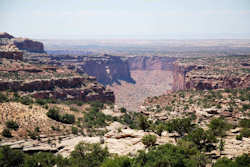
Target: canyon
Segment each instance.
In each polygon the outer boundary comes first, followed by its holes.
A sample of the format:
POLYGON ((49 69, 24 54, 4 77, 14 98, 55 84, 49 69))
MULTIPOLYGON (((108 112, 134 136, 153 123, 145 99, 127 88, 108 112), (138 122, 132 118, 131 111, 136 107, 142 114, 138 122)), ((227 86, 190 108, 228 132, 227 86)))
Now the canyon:
MULTIPOLYGON (((191 89, 198 90, 204 90, 230 88, 236 88, 238 87, 245 88, 249 86, 249 66, 245 62, 249 62, 249 55, 242 55, 228 56, 232 60, 228 61, 225 61, 224 57, 208 57, 196 59, 188 58, 165 57, 157 56, 133 56, 129 57, 121 56, 114 56, 105 54, 100 56, 87 56, 51 55, 44 59, 43 63, 53 65, 64 66, 68 68, 73 69, 79 73, 87 73, 88 75, 96 77, 97 81, 113 91, 116 97, 116 103, 118 106, 127 108, 132 111, 136 111, 145 98, 152 96, 157 96, 168 93, 172 91, 185 90, 191 89), (216 61, 211 61, 211 59, 216 59, 216 61)), ((34 57, 30 59, 35 59, 34 57)))
POLYGON ((22 44, 16 43, 13 36, 3 33, 0 37, 1 41, 0 50, 0 113, 0 130, 2 134, 0 146, 7 145, 14 149, 18 149, 30 154, 41 152, 50 152, 68 157, 79 142, 92 143, 99 143, 103 147, 107 147, 110 153, 121 155, 135 156, 141 148, 146 151, 147 147, 143 142, 143 138, 147 135, 154 135, 156 139, 156 145, 163 145, 167 143, 178 145, 175 138, 181 138, 177 133, 166 129, 159 129, 161 124, 167 123, 175 119, 192 118, 194 123, 202 128, 207 129, 210 122, 219 117, 224 118, 235 126, 226 135, 223 140, 226 142, 224 151, 219 150, 216 143, 212 143, 215 150, 206 152, 207 156, 212 160, 218 159, 222 155, 230 158, 234 158, 244 153, 249 153, 250 141, 246 134, 240 141, 236 138, 242 134, 242 128, 237 124, 241 120, 249 118, 249 87, 250 55, 231 55, 215 57, 191 57, 147 56, 119 56, 107 54, 97 55, 75 55, 47 54, 39 42, 28 39, 19 40, 22 44), (140 121, 145 118, 143 123, 148 124, 147 131, 140 126, 140 121), (18 125, 17 129, 9 128, 7 123, 14 123, 18 125), (10 130, 11 136, 7 136, 2 132, 10 130))

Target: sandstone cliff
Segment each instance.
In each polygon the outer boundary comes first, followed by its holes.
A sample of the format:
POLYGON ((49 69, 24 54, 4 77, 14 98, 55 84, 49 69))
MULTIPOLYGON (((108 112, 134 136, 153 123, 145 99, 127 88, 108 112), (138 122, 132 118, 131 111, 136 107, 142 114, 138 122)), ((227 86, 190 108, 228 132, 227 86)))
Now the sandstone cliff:
POLYGON ((40 53, 44 53, 45 51, 44 52, 44 47, 42 43, 37 41, 34 41, 30 39, 22 38, 14 38, 11 40, 16 47, 21 50, 24 50, 30 52, 40 53))
POLYGON ((1 46, 0 50, 4 49, 2 48, 4 47, 13 45, 18 49, 22 51, 32 52, 39 53, 45 53, 44 48, 44 47, 43 43, 29 39, 25 38, 16 38, 11 35, 7 33, 0 33, 0 46, 1 46))
POLYGON ((129 57, 128 59, 129 69, 132 70, 168 70, 168 71, 173 69, 173 62, 176 61, 176 58, 167 57, 151 56, 136 56, 134 57, 129 57))
POLYGON ((250 56, 228 56, 229 61, 223 57, 208 58, 198 59, 195 61, 183 63, 178 62, 174 63, 173 76, 174 80, 173 87, 173 91, 189 89, 204 90, 217 89, 230 88, 228 89, 237 88, 246 88, 250 86, 250 73, 249 75, 250 68, 246 65, 250 60, 250 56))

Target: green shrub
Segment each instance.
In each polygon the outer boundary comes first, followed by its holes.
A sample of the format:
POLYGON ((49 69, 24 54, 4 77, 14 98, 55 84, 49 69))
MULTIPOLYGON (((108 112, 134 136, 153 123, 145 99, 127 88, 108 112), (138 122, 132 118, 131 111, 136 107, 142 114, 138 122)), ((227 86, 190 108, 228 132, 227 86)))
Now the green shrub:
POLYGON ((240 131, 240 135, 244 136, 242 137, 248 137, 246 138, 250 137, 250 128, 244 128, 240 131))
POLYGON ((107 148, 103 148, 99 145, 101 144, 90 144, 81 142, 76 146, 74 151, 70 153, 70 160, 72 164, 72 166, 80 167, 84 166, 85 167, 96 167, 100 166, 105 159, 109 156, 109 152, 108 152, 107 148))
POLYGON ((70 110, 75 112, 79 112, 78 108, 74 107, 72 107, 71 105, 70 110))
POLYGON ((121 113, 126 113, 127 109, 126 111, 126 108, 123 107, 119 109, 121 113))
POLYGON ((145 135, 144 137, 143 135, 142 142, 146 147, 154 146, 156 142, 156 140, 157 140, 155 135, 145 135))
POLYGON ((213 167, 249 167, 250 161, 250 156, 246 154, 244 154, 242 155, 238 157, 237 156, 235 160, 232 160, 225 157, 221 158, 217 160, 213 167))
POLYGON ((0 166, 3 167, 21 167, 24 162, 25 158, 25 157, 24 153, 18 150, 11 149, 11 148, 7 146, 2 146, 4 147, 0 147, 0 166))
POLYGON ((5 123, 7 128, 15 130, 15 131, 19 129, 19 125, 14 121, 12 120, 10 120, 5 123))
POLYGON ((242 135, 237 135, 236 138, 236 140, 242 140, 243 136, 242 138, 242 135))
POLYGON ((146 131, 148 128, 149 130, 150 124, 150 122, 148 121, 146 117, 141 115, 138 119, 138 127, 143 130, 146 131))
POLYGON ((69 124, 73 124, 75 121, 75 116, 71 114, 64 114, 64 115, 60 117, 59 115, 59 121, 63 123, 69 124))
POLYGON ((216 118, 212 120, 211 120, 208 126, 210 130, 214 133, 215 136, 225 136, 227 130, 231 129, 232 127, 233 126, 228 123, 222 118, 216 118))
POLYGON ((90 128, 92 128, 103 127, 107 125, 107 121, 113 121, 112 116, 105 115, 104 113, 100 112, 98 108, 94 107, 92 107, 89 112, 84 113, 84 126, 90 128))
POLYGON ((77 135, 78 133, 78 128, 77 127, 73 127, 72 125, 72 134, 73 134, 77 135))
POLYGON ((9 101, 7 96, 1 93, 0 94, 0 103, 8 102, 9 101))
POLYGON ((101 167, 131 167, 132 165, 132 161, 129 157, 125 156, 117 156, 115 157, 109 158, 102 163, 101 167))
POLYGON ((60 121, 60 119, 59 110, 56 108, 52 108, 48 110, 50 111, 47 112, 47 116, 51 118, 52 119, 57 120, 55 121, 60 121))
POLYGON ((53 108, 51 109, 47 112, 47 116, 51 118, 52 119, 56 120, 56 121, 68 124, 73 124, 75 121, 75 116, 72 114, 65 114, 61 115, 60 116, 59 111, 57 108, 53 108))
POLYGON ((186 140, 193 142, 197 147, 199 150, 210 151, 211 151, 212 147, 213 147, 213 143, 216 143, 217 141, 216 137, 214 136, 212 132, 208 130, 209 131, 205 131, 201 128, 197 128, 191 132, 187 135, 186 140))
POLYGON ((8 129, 4 129, 2 132, 2 136, 7 137, 5 138, 9 138, 13 137, 10 130, 8 129))
POLYGON ((34 103, 33 102, 32 98, 28 97, 21 97, 21 99, 20 97, 18 101, 25 105, 29 105, 34 103))
MULTIPOLYGON (((26 167, 52 167, 56 166, 57 162, 58 164, 58 159, 57 157, 59 156, 56 156, 52 153, 44 152, 40 152, 35 154, 34 154, 30 156, 26 156, 25 161, 23 166, 26 167)), ((66 162, 61 159, 61 161, 65 163, 66 162)))
POLYGON ((39 132, 35 131, 28 130, 27 133, 28 131, 28 135, 31 139, 35 140, 39 138, 39 132))
POLYGON ((250 119, 244 119, 240 121, 239 125, 244 128, 250 128, 250 119))
POLYGON ((191 131, 194 127, 194 125, 192 123, 192 119, 190 118, 185 118, 181 119, 177 118, 178 119, 175 119, 168 121, 166 125, 166 129, 170 132, 174 131, 178 133, 181 137, 185 136, 183 135, 191 131))

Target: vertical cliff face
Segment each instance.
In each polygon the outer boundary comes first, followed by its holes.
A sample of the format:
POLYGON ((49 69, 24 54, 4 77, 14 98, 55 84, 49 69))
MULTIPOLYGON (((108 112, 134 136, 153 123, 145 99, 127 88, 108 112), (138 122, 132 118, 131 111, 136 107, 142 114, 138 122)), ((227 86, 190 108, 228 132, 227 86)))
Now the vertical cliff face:
POLYGON ((92 58, 86 61, 84 61, 84 63, 80 65, 83 71, 87 73, 88 75, 95 76, 98 82, 102 83, 104 85, 110 85, 114 83, 120 83, 120 81, 125 81, 131 83, 135 83, 130 74, 129 67, 127 61, 124 61, 119 57, 112 56, 108 55, 104 55, 104 57, 101 57, 97 59, 94 59, 92 58))
POLYGON ((181 66, 176 63, 174 63, 173 66, 173 82, 172 89, 173 91, 184 90, 187 88, 186 85, 186 76, 187 72, 188 72, 194 69, 195 68, 197 67, 195 66, 181 66))
POLYGON ((165 70, 172 71, 174 66, 173 67, 173 62, 176 61, 176 58, 165 57, 151 56, 150 57, 146 56, 134 56, 136 57, 132 57, 128 58, 128 62, 130 70, 165 70))
POLYGON ((46 52, 44 50, 44 47, 42 43, 37 41, 34 41, 30 39, 20 38, 13 38, 12 41, 13 43, 18 49, 27 51, 29 52, 42 53, 46 52))
POLYGON ((174 80, 173 87, 173 91, 188 89, 202 90, 221 89, 230 88, 228 89, 239 88, 245 88, 249 87, 250 83, 250 69, 247 62, 249 61, 250 56, 245 55, 239 56, 230 56, 226 59, 223 57, 216 57, 212 59, 208 58, 205 58, 193 60, 189 60, 186 62, 178 62, 174 63, 173 76, 174 80))

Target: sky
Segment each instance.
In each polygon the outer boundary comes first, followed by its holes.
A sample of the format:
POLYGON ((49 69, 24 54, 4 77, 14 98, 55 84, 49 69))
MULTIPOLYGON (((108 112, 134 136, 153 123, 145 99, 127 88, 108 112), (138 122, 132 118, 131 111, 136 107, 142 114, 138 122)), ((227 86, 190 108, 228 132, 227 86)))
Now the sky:
POLYGON ((221 38, 250 38, 250 0, 0 0, 0 32, 7 32, 17 36, 45 39, 62 39, 107 38, 152 38, 156 39, 167 38, 221 38))

